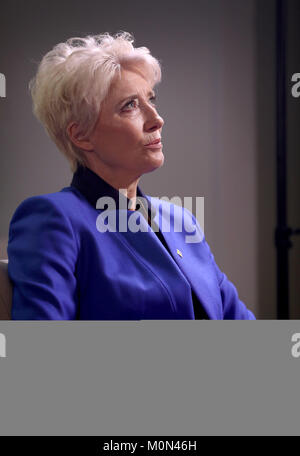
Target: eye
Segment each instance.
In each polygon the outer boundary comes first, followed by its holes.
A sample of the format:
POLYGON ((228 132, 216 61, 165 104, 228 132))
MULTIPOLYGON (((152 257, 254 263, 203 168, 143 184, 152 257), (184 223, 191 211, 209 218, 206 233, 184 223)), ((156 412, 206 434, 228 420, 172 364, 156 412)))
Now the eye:
MULTIPOLYGON (((138 102, 137 99, 133 99, 126 103, 122 109, 122 111, 130 111, 134 109, 138 106, 138 102)), ((149 99, 151 103, 155 108, 156 105, 155 103, 156 99, 156 94, 149 99)))
POLYGON ((156 99, 156 95, 155 95, 151 97, 150 100, 154 107, 155 106, 157 105, 155 103, 156 99))
POLYGON ((131 100, 124 105, 123 110, 132 110, 129 108, 135 108, 137 104, 136 100, 134 99, 131 100), (128 108, 130 109, 127 109, 128 108))

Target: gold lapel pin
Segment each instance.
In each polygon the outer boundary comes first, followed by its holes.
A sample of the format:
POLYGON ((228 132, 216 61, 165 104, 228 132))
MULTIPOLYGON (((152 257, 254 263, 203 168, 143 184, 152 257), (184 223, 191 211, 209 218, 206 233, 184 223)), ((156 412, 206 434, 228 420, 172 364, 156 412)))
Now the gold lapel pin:
POLYGON ((177 250, 177 254, 181 257, 183 257, 182 253, 178 248, 177 250))

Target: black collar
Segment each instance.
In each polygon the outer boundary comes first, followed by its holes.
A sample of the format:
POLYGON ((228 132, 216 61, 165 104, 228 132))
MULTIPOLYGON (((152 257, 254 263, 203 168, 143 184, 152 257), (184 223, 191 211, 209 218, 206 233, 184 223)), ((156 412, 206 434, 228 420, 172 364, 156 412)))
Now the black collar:
MULTIPOLYGON (((124 195, 116 189, 109 184, 103 179, 89 168, 79 165, 76 171, 73 176, 71 186, 79 190, 81 194, 85 197, 94 208, 96 208, 96 203, 99 198, 105 196, 112 197, 114 200, 116 205, 116 209, 120 208, 119 207, 119 201, 122 200, 122 207, 130 208, 130 200, 124 195)), ((148 203, 149 214, 150 216, 150 202, 138 186, 137 188, 137 197, 139 196, 147 199, 148 203)))

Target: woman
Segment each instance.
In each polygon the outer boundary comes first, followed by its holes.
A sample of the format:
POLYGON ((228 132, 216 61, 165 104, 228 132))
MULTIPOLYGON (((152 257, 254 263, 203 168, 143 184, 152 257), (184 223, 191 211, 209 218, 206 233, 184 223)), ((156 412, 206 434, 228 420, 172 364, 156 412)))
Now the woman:
POLYGON ((144 195, 138 185, 141 176, 162 166, 164 161, 161 139, 163 120, 156 110, 154 86, 161 80, 160 63, 143 47, 134 49, 132 36, 124 31, 114 36, 108 34, 71 39, 54 47, 41 61, 36 77, 30 84, 35 114, 58 147, 70 162, 74 175, 71 185, 56 193, 29 198, 18 207, 11 222, 8 249, 10 277, 14 285, 12 319, 94 320, 189 319, 255 319, 253 315, 239 299, 235 288, 217 266, 194 216, 184 208, 144 195), (186 233, 191 231, 193 226, 199 242, 186 242, 186 233), (184 229, 178 232, 173 227, 184 219, 184 229), (169 217, 170 229, 162 229, 167 213, 169 217))

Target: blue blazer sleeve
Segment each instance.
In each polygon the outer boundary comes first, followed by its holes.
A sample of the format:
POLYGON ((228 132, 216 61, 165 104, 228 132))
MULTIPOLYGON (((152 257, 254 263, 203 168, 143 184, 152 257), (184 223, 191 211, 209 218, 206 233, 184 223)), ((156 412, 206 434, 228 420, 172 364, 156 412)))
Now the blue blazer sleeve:
POLYGON ((193 220, 193 226, 195 226, 199 233, 199 235, 202 239, 201 245, 204 249, 206 258, 208 258, 211 263, 216 274, 221 297, 222 305, 222 319, 227 320, 254 320, 256 319, 254 315, 239 298, 237 290, 233 283, 227 278, 226 274, 222 272, 218 266, 215 261, 214 256, 210 249, 209 245, 206 240, 203 231, 194 215, 190 213, 193 220))
POLYGON ((221 272, 219 268, 215 262, 214 263, 215 268, 218 277, 220 290, 222 299, 223 309, 223 316, 224 320, 228 319, 237 320, 255 320, 255 316, 250 310, 246 308, 245 304, 239 299, 238 294, 236 288, 233 283, 229 281, 225 273, 221 272))
POLYGON ((208 245, 204 239, 210 255, 216 273, 221 295, 223 310, 223 320, 254 320, 256 319, 254 315, 245 305, 239 298, 237 290, 233 283, 228 279, 225 273, 220 270, 214 259, 214 256, 210 250, 208 245))
POLYGON ((10 223, 8 249, 8 273, 13 283, 12 319, 17 320, 49 320, 66 320, 76 318, 77 308, 77 300, 75 270, 78 247, 70 221, 64 214, 58 205, 45 195, 30 198, 24 201, 17 209, 10 223))

